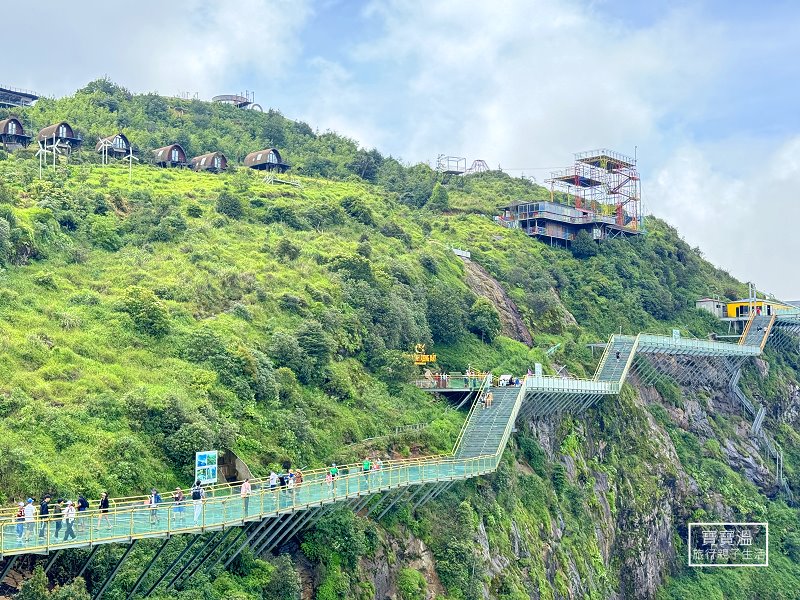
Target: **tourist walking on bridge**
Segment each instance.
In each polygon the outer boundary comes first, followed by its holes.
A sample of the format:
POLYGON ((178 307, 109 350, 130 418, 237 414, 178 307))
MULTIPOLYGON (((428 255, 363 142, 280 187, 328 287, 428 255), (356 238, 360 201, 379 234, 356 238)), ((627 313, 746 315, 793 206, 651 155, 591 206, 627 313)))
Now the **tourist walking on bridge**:
POLYGON ((63 525, 62 517, 63 515, 64 498, 59 498, 55 504, 52 510, 52 519, 55 524, 55 530, 54 539, 58 540, 60 535, 60 531, 63 525))
POLYGON ((23 511, 24 512, 25 530, 25 541, 28 542, 33 535, 35 524, 34 525, 36 510, 32 498, 28 498, 23 511))
POLYGON ((205 496, 205 491, 202 486, 199 478, 191 489, 191 496, 194 510, 193 521, 195 526, 197 526, 201 520, 203 508, 203 500, 205 496))
POLYGON ((172 495, 174 508, 175 520, 177 524, 183 525, 185 514, 185 496, 180 487, 176 487, 172 495))
POLYGON ((240 496, 242 500, 243 510, 243 516, 247 517, 249 510, 249 497, 251 493, 252 488, 248 477, 243 482, 240 489, 240 496))
POLYGON ((48 494, 45 495, 40 504, 39 514, 40 520, 39 538, 45 538, 46 531, 48 526, 49 516, 49 503, 52 497, 48 494))
MULTIPOLYGON (((81 513, 86 512, 89 508, 89 502, 83 495, 79 495, 77 503, 77 513, 81 513)), ((83 533, 85 530, 85 525, 84 516, 80 516, 79 518, 77 517, 73 520, 77 520, 77 529, 79 533, 83 533)))
POLYGON ((104 519, 107 525, 107 529, 112 530, 112 525, 109 519, 108 512, 109 514, 110 502, 108 494, 105 490, 101 495, 99 503, 99 513, 97 527, 99 529, 104 519))
POLYGON ((15 516, 16 526, 16 535, 18 543, 22 543, 24 535, 25 507, 25 502, 18 502, 18 509, 15 516))
POLYGON ((70 499, 67 503, 63 516, 63 520, 65 527, 64 542, 68 542, 70 538, 75 539, 77 537, 73 527, 76 519, 76 511, 72 501, 70 499))

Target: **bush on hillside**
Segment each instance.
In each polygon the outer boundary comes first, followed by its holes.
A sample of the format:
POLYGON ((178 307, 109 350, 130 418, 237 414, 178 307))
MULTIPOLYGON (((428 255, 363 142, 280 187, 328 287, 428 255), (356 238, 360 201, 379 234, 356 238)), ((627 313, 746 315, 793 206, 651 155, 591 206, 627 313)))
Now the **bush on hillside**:
POLYGON ((227 190, 223 190, 219 195, 216 202, 215 210, 219 213, 234 219, 238 219, 242 217, 244 211, 242 202, 240 198, 227 190))
POLYGON ((480 336, 483 341, 490 343, 500 334, 502 326, 500 317, 498 312, 494 305, 486 298, 480 297, 475 300, 469 312, 469 327, 472 332, 480 336))
POLYGON ((167 334, 170 328, 169 315, 166 305, 149 289, 137 286, 132 286, 127 288, 123 295, 120 307, 122 311, 129 314, 137 330, 155 337, 159 337, 167 334))

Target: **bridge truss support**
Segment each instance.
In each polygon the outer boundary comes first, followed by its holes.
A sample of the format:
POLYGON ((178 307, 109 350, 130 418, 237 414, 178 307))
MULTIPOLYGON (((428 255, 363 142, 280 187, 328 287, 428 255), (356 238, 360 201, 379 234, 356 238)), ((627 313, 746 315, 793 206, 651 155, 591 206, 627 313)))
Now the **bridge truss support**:
POLYGON ((174 577, 168 583, 165 589, 168 590, 176 584, 186 570, 198 557, 202 555, 211 544, 219 535, 220 532, 216 531, 210 534, 206 539, 205 542, 190 558, 178 571, 174 577))
POLYGON ((127 596, 127 600, 131 600, 140 586, 162 554, 171 540, 172 538, 167 537, 156 551, 146 567, 139 576, 127 596))
POLYGON ((116 576, 120 568, 125 562, 136 545, 138 540, 134 538, 128 546, 123 554, 117 562, 115 566, 106 578, 104 582, 99 589, 92 597, 96 600, 101 598, 110 584, 116 576))
POLYGON ((201 539, 200 535, 193 536, 184 548, 150 588, 148 590, 144 595, 146 597, 150 596, 158 587, 189 551, 197 541, 201 539))

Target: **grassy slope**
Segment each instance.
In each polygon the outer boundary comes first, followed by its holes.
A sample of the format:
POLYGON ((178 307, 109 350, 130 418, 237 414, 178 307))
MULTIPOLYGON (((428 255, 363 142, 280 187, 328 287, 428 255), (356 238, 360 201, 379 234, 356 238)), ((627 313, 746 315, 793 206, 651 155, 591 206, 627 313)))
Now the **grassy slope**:
MULTIPOLYGON (((14 216, 13 247, 36 249, 31 260, 9 258, 0 278, 0 482, 7 498, 51 488, 70 494, 108 487, 116 495, 187 480, 192 451, 199 443, 234 448, 260 473, 287 458, 300 465, 358 457, 357 440, 389 432, 395 424, 434 421, 421 439, 390 439, 381 450, 407 452, 415 444, 431 451, 448 449, 462 418, 410 387, 382 382, 385 366, 373 360, 386 349, 408 350, 413 341, 431 342, 426 312, 430 288, 440 284, 469 303, 461 264, 447 246, 462 247, 502 282, 521 307, 537 345, 531 351, 503 337, 488 345, 469 333, 435 348, 444 367, 463 368, 466 364, 519 372, 535 361, 546 362, 543 349, 561 343, 552 359, 576 374, 590 374, 595 364, 584 343, 601 340, 614 331, 669 331, 673 326, 700 337, 719 325, 692 306, 695 297, 716 293, 739 296, 743 286, 706 262, 663 223, 650 219, 647 238, 603 244, 595 257, 581 259, 496 226, 487 216, 508 199, 548 197, 545 190, 497 173, 450 186, 451 214, 441 217, 397 203, 398 195, 355 178, 348 181, 303 179, 304 189, 266 187, 250 171, 214 176, 136 166, 132 186, 122 166, 100 167, 85 161, 51 184, 36 182, 36 165, 31 159, 0 160, 0 179, 6 183, 4 217, 14 216), (321 322, 332 341, 332 360, 324 377, 312 385, 296 385, 290 373, 275 371, 279 396, 258 400, 240 390, 209 362, 189 359, 194 333, 210 330, 229 356, 251 358, 269 349, 275 330, 294 332, 310 319, 321 322), (169 333, 158 337, 142 332, 122 307, 132 285, 154 291, 168 317, 169 333), (369 287, 383 294, 365 305, 332 258, 354 255, 366 237, 371 248, 369 287), (244 201, 245 213, 239 220, 221 216, 213 208, 224 187, 244 201), (343 198, 361 197, 374 216, 375 224, 365 224, 342 211, 343 198), (301 250, 296 260, 276 255, 284 239, 301 250), (579 320, 576 326, 564 320, 565 307, 579 320), (384 328, 379 347, 370 332, 384 328)), ((510 516, 539 533, 542 553, 550 540, 546 524, 563 514, 569 531, 560 548, 556 588, 565 589, 568 558, 573 557, 596 597, 615 587, 619 574, 601 566, 591 532, 598 504, 590 483, 597 471, 612 477, 612 489, 636 491, 627 510, 642 510, 659 498, 662 482, 657 453, 626 424, 645 419, 629 400, 599 409, 601 423, 564 421, 559 428, 560 453, 578 461, 583 483, 565 482, 562 464, 548 461, 528 438, 521 436, 517 458, 532 465, 532 473, 517 473, 510 462, 496 477, 463 486, 469 501, 484 521, 509 532, 510 516), (607 465, 591 462, 587 439, 607 435, 611 454, 607 465)), ((206 113, 225 124, 221 145, 234 156, 241 140, 267 145, 262 118, 174 100, 153 132, 144 127, 150 116, 137 114, 138 97, 113 111, 98 107, 103 96, 42 103, 31 116, 46 121, 67 117, 93 132, 104 132, 126 120, 141 137, 134 143, 156 145, 183 135, 196 152, 210 149, 204 131, 197 129, 206 113)), ((664 424, 686 468, 706 486, 735 482, 723 489, 725 501, 741 515, 761 515, 776 508, 687 435, 664 424)), ((513 592, 535 582, 541 592, 549 586, 539 552, 500 583, 513 592)), ((293 125, 284 123, 294 160, 312 166, 326 141, 303 133, 293 139, 293 125)), ((404 516, 432 545, 443 573, 454 550, 437 531, 438 520, 417 522, 404 516)), ((675 579, 665 594, 697 593, 690 575, 675 579)), ((470 583, 453 578, 451 593, 468 595, 470 583)), ((489 541, 506 556, 508 542, 493 531, 489 541)), ((451 497, 440 505, 447 513, 460 498, 451 497)), ((334 168, 337 177, 348 177, 342 161, 334 168)), ((722 586, 724 574, 701 585, 722 586)), ((324 150, 334 157, 341 139, 324 150)), ((790 573, 797 565, 784 563, 781 572, 790 573)), ((466 508, 465 524, 475 523, 466 508)), ((791 364, 783 375, 793 381, 791 364)))

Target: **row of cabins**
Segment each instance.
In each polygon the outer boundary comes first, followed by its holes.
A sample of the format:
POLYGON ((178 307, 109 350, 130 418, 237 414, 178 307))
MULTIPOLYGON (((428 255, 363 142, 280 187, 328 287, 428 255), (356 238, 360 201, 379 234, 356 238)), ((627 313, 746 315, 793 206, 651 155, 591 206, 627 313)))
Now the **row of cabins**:
MULTIPOLYGON (((189 159, 185 151, 180 144, 175 143, 154 150, 154 163, 158 166, 167 168, 176 167, 187 167, 197 171, 222 172, 228 167, 228 160, 222 152, 212 152, 189 159)), ((82 140, 66 121, 43 128, 39 133, 37 139, 40 146, 47 147, 57 146, 75 148, 81 146, 82 140)), ((284 162, 279 151, 274 147, 249 153, 244 160, 244 166, 259 170, 276 171, 283 174, 291 166, 284 162)), ((26 134, 20 120, 14 117, 0 120, 0 142, 7 151, 27 146, 31 142, 32 136, 26 134)), ((121 159, 132 153, 132 145, 124 134, 119 133, 99 140, 95 150, 112 158, 121 159)))

